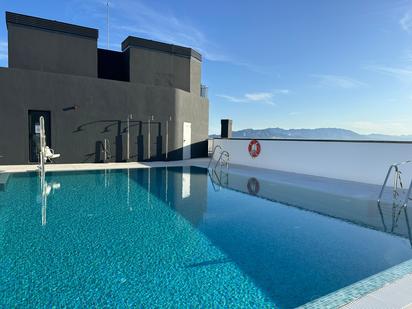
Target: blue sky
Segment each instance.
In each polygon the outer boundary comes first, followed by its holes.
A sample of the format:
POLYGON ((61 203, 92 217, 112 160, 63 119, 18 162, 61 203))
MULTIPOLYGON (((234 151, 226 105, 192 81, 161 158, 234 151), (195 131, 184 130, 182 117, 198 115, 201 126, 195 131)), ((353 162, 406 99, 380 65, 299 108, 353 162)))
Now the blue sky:
MULTIPOLYGON (((363 133, 412 134, 412 1, 398 0, 324 0, 210 1, 203 2, 189 1, 166 1, 112 0, 110 4, 110 49, 120 50, 120 43, 128 34, 192 47, 204 54, 203 83, 209 86, 210 108, 210 133, 219 132, 221 118, 231 118, 234 122, 234 129, 276 127, 293 128, 340 127, 363 133)), ((107 47, 105 0, 29 1, 2 0, 0 4, 1 13, 6 10, 98 28, 100 32, 99 46, 107 47)), ((0 66, 7 66, 7 33, 4 18, 0 21, 0 66)))

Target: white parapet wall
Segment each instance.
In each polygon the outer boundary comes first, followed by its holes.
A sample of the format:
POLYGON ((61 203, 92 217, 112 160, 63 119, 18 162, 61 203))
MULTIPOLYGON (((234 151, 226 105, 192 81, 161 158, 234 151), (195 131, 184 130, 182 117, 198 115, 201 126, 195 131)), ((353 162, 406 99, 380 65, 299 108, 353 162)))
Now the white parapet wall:
MULTIPOLYGON (((366 183, 381 185, 391 164, 408 160, 412 160, 412 142, 388 142, 366 141, 353 141, 307 140, 258 140, 261 146, 261 152, 256 158, 252 158, 248 151, 249 139, 214 139, 214 146, 219 145, 230 153, 230 162, 234 164, 305 174, 366 183)), ((404 186, 407 187, 412 177, 412 164, 407 164, 402 167, 404 186)))

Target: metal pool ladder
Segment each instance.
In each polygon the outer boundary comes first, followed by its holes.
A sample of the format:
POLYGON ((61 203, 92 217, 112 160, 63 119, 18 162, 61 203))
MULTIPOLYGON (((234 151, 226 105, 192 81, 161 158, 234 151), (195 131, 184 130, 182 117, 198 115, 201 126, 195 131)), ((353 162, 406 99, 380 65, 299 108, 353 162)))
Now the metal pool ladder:
POLYGON ((227 170, 229 166, 229 163, 230 155, 228 151, 224 150, 223 149, 220 145, 216 145, 213 150, 208 166, 208 168, 209 170, 212 165, 212 163, 214 159, 217 149, 220 149, 220 154, 213 168, 215 171, 218 166, 221 168, 225 165, 227 170))
MULTIPOLYGON (((223 186, 222 179, 225 173, 223 173, 222 169, 225 165, 227 171, 229 167, 229 163, 230 155, 228 151, 224 150, 223 149, 220 145, 216 145, 213 150, 208 166, 208 173, 211 180, 212 185, 215 191, 219 191, 222 186, 223 186), (212 164, 217 150, 218 148, 220 151, 219 157, 214 165, 212 164), (215 187, 215 181, 218 185, 218 188, 215 187)), ((228 174, 226 171, 226 186, 228 183, 228 174)))
MULTIPOLYGON (((394 170, 393 187, 393 200, 395 201, 399 195, 400 195, 399 190, 403 190, 403 184, 401 176, 402 173, 399 168, 401 166, 410 163, 412 163, 412 160, 408 160, 403 162, 393 164, 390 166, 386 175, 385 180, 382 186, 377 202, 379 207, 383 196, 384 190, 388 182, 392 170, 394 170)), ((407 206, 410 200, 412 200, 411 196, 412 190, 412 179, 404 201, 402 205, 401 204, 402 208, 408 207, 407 206)))

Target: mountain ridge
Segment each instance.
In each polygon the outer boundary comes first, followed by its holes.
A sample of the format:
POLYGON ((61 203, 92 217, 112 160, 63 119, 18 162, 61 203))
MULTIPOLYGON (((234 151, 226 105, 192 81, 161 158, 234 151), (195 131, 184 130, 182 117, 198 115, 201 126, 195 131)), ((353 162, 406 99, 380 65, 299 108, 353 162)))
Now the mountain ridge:
MULTIPOLYGON (((412 141, 412 135, 388 135, 375 133, 367 134, 361 134, 351 130, 339 128, 335 128, 295 129, 285 129, 277 127, 276 128, 256 129, 249 128, 236 131, 233 131, 232 136, 234 138, 249 138, 264 139, 262 138, 271 139, 325 139, 348 140, 376 140, 399 141, 412 141)), ((208 136, 212 138, 220 137, 220 135, 214 134, 208 136)))

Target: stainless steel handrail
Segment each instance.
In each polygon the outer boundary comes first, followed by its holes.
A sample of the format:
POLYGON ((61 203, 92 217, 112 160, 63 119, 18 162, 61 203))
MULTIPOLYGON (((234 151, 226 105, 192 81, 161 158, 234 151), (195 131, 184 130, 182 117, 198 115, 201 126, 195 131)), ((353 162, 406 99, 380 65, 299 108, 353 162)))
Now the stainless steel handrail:
POLYGON ((210 176, 211 183, 215 192, 221 191, 220 190, 222 186, 221 180, 220 179, 215 170, 212 171, 208 170, 209 178, 210 176), (217 189, 215 185, 215 181, 213 177, 213 173, 215 175, 219 186, 218 189, 217 189))
POLYGON ((402 183, 400 180, 400 175, 399 166, 412 162, 412 160, 408 160, 396 164, 392 164, 389 168, 387 173, 378 198, 378 204, 380 204, 383 194, 391 173, 393 169, 395 169, 394 182, 394 195, 397 189, 398 181, 399 180, 402 187, 402 183))
POLYGON ((220 145, 216 145, 213 150, 208 166, 208 171, 210 179, 211 179, 212 185, 215 191, 219 191, 222 186, 221 180, 218 174, 217 175, 217 170, 218 164, 220 167, 220 174, 222 174, 222 166, 226 164, 226 169, 228 169, 228 164, 230 156, 229 152, 223 149, 220 145), (212 169, 210 169, 211 165, 216 153, 217 149, 221 150, 219 157, 216 162, 212 169), (219 190, 216 189, 214 182, 213 175, 215 175, 219 186, 219 190))
POLYGON ((222 150, 223 150, 221 146, 220 145, 216 145, 213 150, 208 166, 208 170, 209 169, 213 160, 215 153, 218 148, 222 150))
POLYGON ((411 231, 410 224, 408 216, 408 213, 406 208, 404 208, 405 219, 408 233, 409 239, 411 246, 412 248, 412 235, 411 231))
POLYGON ((211 169, 213 170, 208 170, 208 174, 211 181, 211 183, 215 192, 216 192, 220 191, 222 187, 228 186, 228 175, 226 172, 226 181, 225 185, 222 181, 222 177, 225 173, 221 172, 223 171, 221 169, 219 175, 215 169, 211 169), (219 185, 218 186, 218 188, 216 188, 215 184, 219 185))
POLYGON ((222 164, 222 160, 224 157, 223 158, 224 154, 226 158, 226 161, 223 162, 226 164, 226 168, 228 168, 228 163, 230 156, 228 152, 229 151, 223 150, 220 155, 219 158, 216 163, 214 168, 215 170, 217 166, 220 162, 220 166, 224 165, 222 164))
POLYGON ((407 194, 405 198, 405 200, 402 206, 402 207, 406 208, 409 202, 409 200, 412 200, 411 196, 412 190, 412 179, 407 193, 407 194))

